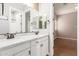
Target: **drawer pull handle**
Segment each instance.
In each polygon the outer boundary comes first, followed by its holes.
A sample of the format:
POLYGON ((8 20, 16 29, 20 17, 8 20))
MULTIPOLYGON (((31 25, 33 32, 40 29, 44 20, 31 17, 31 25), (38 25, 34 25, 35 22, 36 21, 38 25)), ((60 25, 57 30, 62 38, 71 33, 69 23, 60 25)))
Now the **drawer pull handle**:
POLYGON ((31 55, 31 51, 29 51, 29 55, 31 55))
POLYGON ((39 43, 37 40, 36 43, 39 43))
POLYGON ((43 47, 43 44, 39 45, 42 47, 43 47))

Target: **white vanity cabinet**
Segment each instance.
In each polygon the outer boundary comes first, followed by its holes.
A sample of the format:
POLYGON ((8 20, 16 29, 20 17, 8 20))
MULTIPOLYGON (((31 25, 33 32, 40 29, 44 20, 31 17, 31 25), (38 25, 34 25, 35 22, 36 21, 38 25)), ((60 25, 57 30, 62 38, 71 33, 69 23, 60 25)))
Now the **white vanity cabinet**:
POLYGON ((34 56, 46 56, 48 53, 48 36, 46 36, 44 37, 38 38, 38 39, 31 42, 31 55, 34 56))
POLYGON ((26 48, 28 49, 23 50, 13 56, 30 56, 31 52, 30 48, 26 48))
POLYGON ((48 37, 44 37, 40 39, 43 40, 41 42, 41 46, 40 44, 41 48, 41 55, 44 56, 48 55, 48 37))
POLYGON ((40 56, 41 55, 41 51, 40 44, 41 44, 39 39, 35 39, 37 40, 31 41, 31 55, 34 56, 40 56))
POLYGON ((4 48, 0 50, 0 55, 3 56, 29 56, 31 54, 30 51, 30 42, 22 42, 24 43, 15 44, 4 48))
POLYGON ((3 47, 0 47, 0 56, 45 56, 48 55, 48 35, 42 36, 41 35, 38 35, 36 38, 32 38, 30 39, 30 37, 28 37, 24 39, 21 39, 21 38, 20 39, 15 39, 13 40, 13 39, 10 39, 10 41, 9 40, 5 42, 3 42, 2 44, 4 43, 4 45, 2 45, 3 47), (27 39, 29 39, 28 41, 27 39), (8 44, 7 42, 9 42, 8 44), (39 36, 40 36, 40 37, 39 36), (12 40, 12 41, 11 41, 12 40), (15 41, 16 40, 16 41, 15 41), (20 40, 21 40, 21 41, 20 40), (7 43, 7 44, 6 43, 7 43), (4 45, 5 45, 5 46, 4 45))

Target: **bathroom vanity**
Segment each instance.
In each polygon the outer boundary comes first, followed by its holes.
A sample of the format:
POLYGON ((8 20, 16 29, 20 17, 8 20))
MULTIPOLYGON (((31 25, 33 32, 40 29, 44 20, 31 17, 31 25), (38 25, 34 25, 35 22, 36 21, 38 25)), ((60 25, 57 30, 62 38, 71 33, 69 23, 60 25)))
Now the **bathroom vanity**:
POLYGON ((29 35, 19 36, 12 39, 4 39, 0 40, 0 56, 44 56, 48 55, 48 41, 49 37, 48 39, 48 34, 40 34, 38 35, 29 35))

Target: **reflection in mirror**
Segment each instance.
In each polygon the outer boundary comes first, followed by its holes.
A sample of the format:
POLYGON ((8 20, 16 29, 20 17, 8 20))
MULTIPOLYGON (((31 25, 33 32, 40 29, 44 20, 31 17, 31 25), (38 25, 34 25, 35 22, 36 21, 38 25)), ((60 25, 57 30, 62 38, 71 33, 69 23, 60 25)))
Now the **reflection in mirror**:
POLYGON ((30 32, 30 11, 29 11, 25 13, 25 31, 26 33, 30 32))
POLYGON ((47 17, 42 15, 43 16, 39 16, 39 29, 46 29, 47 27, 47 17))
MULTIPOLYGON (((1 29, 0 30, 0 34, 2 34, 2 32, 5 33, 28 33, 34 31, 39 31, 41 28, 41 30, 44 29, 42 30, 47 29, 47 16, 43 14, 45 13, 42 14, 40 11, 42 10, 39 9, 39 5, 37 2, 35 5, 35 2, 33 6, 33 4, 29 5, 26 3, 27 4, 23 3, 4 3, 4 16, 5 16, 9 19, 7 20, 1 20, 0 18, 0 25, 1 23, 0 27, 1 29)), ((0 8, 0 13, 2 13, 1 9, 2 10, 3 9, 0 8)), ((3 5, 0 5, 1 8, 2 6, 3 5)))
POLYGON ((10 29, 10 33, 22 33, 22 14, 20 10, 13 8, 11 8, 11 9, 10 22, 10 27, 11 25, 10 29), (15 26, 14 27, 14 25, 15 25, 15 26))

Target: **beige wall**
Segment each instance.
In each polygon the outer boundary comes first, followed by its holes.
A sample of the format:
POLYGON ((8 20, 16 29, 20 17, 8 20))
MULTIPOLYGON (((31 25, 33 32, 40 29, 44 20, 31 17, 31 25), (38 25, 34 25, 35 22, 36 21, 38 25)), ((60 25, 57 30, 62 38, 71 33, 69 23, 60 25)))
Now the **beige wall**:
POLYGON ((58 33, 57 31, 57 37, 61 37, 68 38, 76 39, 77 37, 77 13, 76 12, 72 12, 74 13, 65 14, 58 17, 58 22, 57 20, 58 26, 58 31, 57 29, 58 33))
POLYGON ((39 3, 33 3, 32 6, 33 4, 32 8, 38 11, 39 11, 39 3))

